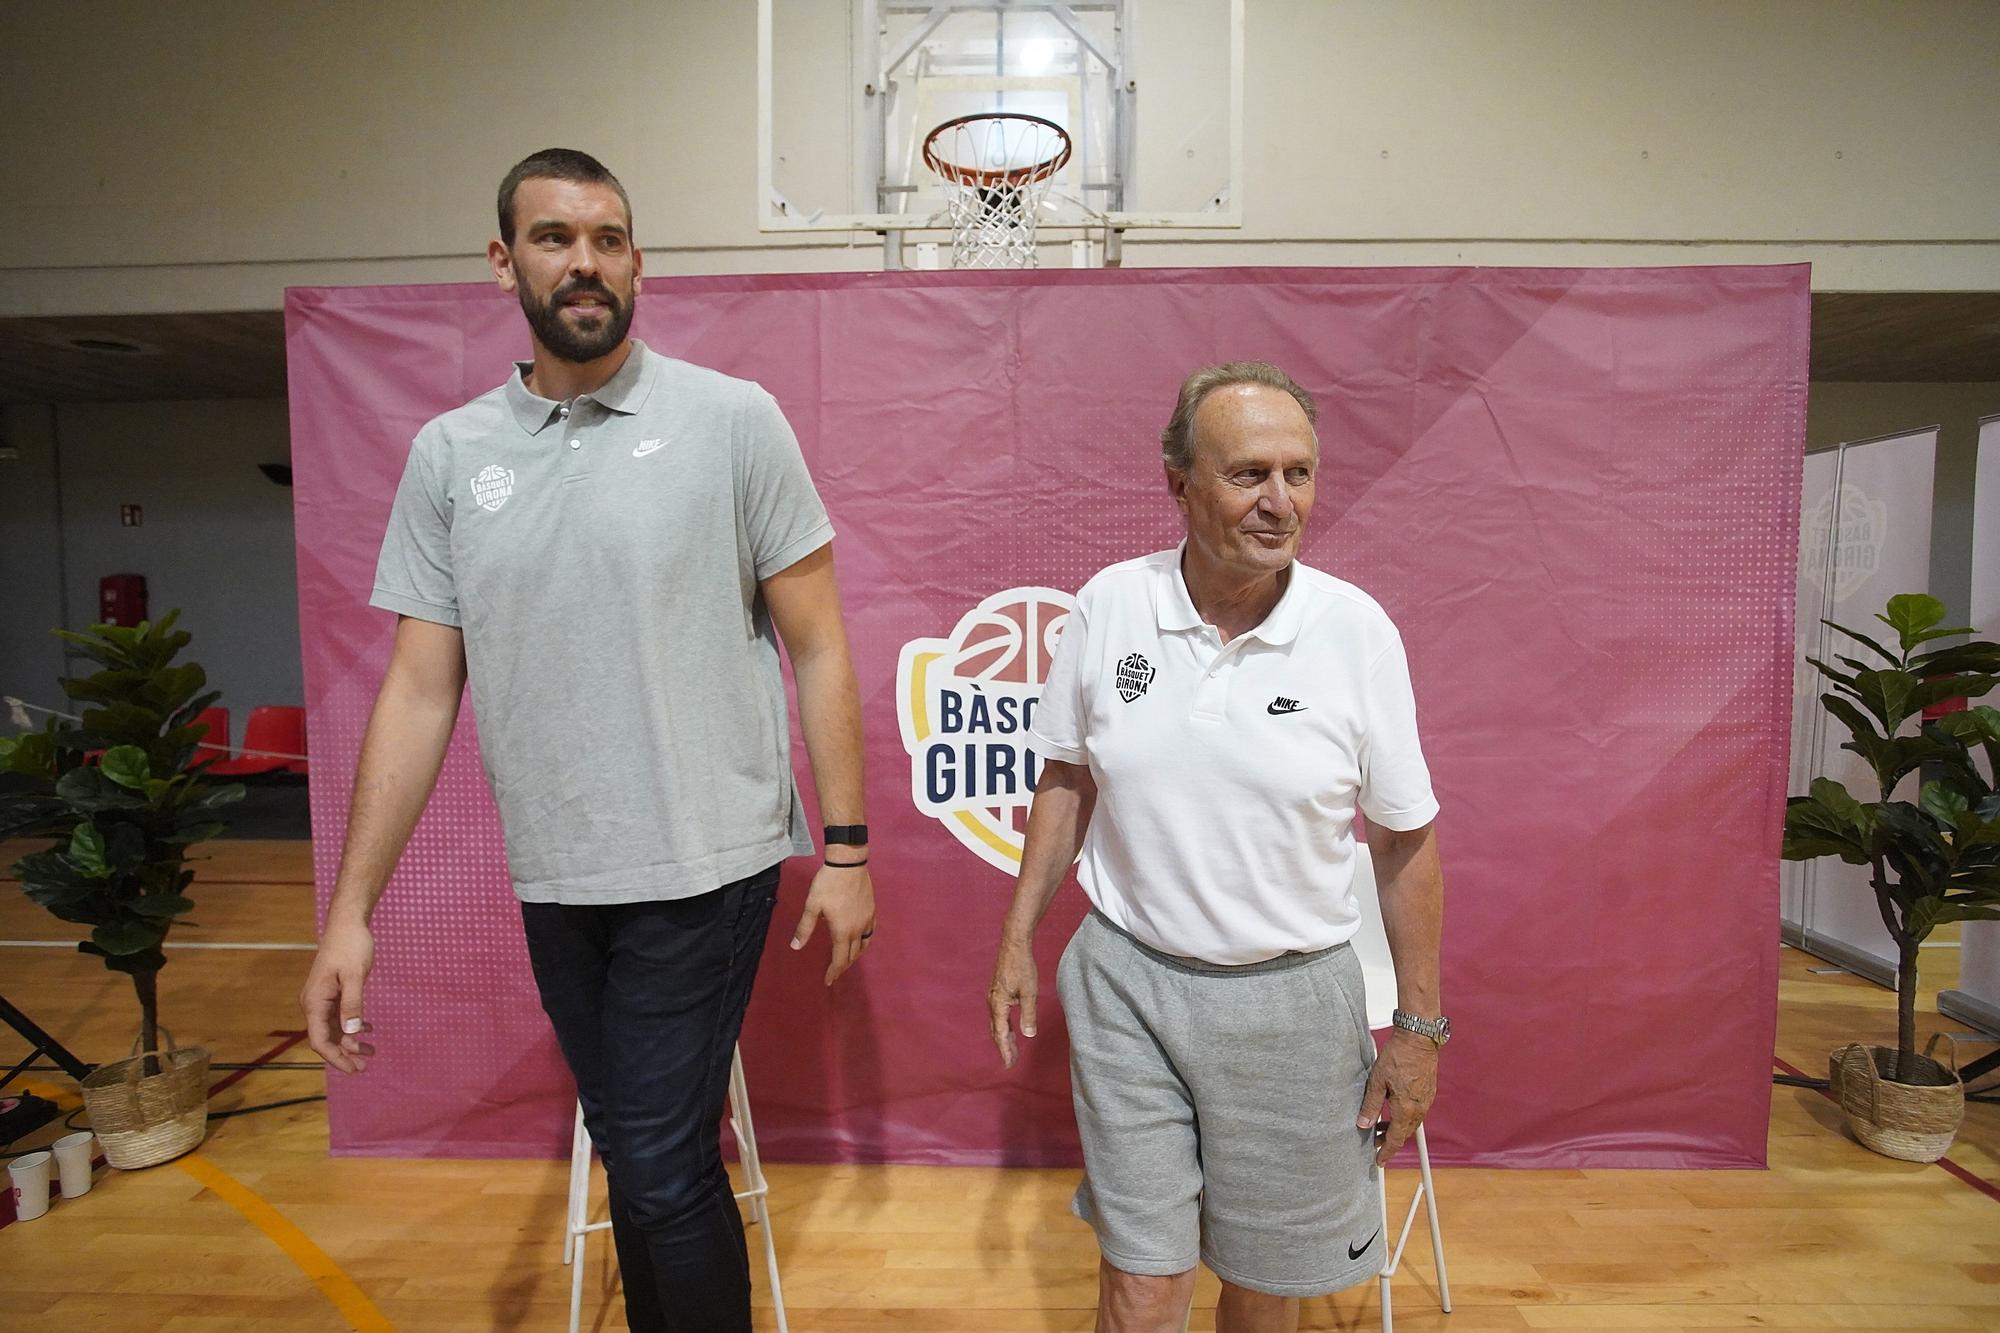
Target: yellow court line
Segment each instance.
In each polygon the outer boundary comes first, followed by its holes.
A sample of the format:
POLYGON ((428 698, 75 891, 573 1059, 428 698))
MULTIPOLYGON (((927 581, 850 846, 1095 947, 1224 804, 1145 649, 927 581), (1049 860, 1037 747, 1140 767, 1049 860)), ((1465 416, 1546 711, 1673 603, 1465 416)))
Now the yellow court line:
POLYGON ((250 1221, 294 1261, 358 1333, 394 1333, 394 1328, 358 1287, 305 1233, 249 1188, 197 1152, 178 1159, 176 1164, 250 1221))

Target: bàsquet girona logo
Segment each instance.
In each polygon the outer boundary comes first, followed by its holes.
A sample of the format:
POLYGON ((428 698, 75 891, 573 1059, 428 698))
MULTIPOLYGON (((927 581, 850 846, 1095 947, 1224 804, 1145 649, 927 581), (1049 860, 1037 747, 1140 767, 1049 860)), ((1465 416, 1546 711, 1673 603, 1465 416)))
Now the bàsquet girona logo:
POLYGON ((1031 750, 1027 733, 1060 636, 1075 603, 1072 595, 1046 587, 1020 587, 994 593, 965 614, 946 637, 915 639, 902 647, 898 666, 897 707, 903 744, 911 759, 911 787, 914 804, 988 864, 1011 876, 1019 871, 1027 815, 1042 762, 1031 750))

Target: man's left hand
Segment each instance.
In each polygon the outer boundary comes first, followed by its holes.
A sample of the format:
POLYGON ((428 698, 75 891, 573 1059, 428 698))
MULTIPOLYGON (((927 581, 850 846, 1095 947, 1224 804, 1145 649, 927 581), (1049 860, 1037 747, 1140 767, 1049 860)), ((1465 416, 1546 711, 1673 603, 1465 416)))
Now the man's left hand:
POLYGON ((1368 1129, 1386 1121, 1386 1126, 1378 1137, 1376 1163, 1383 1166, 1417 1129, 1435 1099, 1439 1048, 1426 1037, 1400 1029, 1392 1029, 1373 1066, 1357 1122, 1357 1129, 1368 1129))
POLYGON ((802 913, 790 945, 795 951, 804 947, 823 918, 830 938, 830 957, 824 983, 829 986, 860 958, 875 930, 876 918, 871 879, 865 867, 844 867, 823 864, 815 875, 802 913))

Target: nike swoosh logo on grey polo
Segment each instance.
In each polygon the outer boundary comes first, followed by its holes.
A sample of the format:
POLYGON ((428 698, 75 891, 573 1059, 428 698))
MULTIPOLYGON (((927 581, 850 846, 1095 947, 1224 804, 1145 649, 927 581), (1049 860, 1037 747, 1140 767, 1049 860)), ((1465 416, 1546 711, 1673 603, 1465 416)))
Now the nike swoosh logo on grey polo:
POLYGON ((663 439, 648 439, 640 442, 633 450, 633 457, 638 458, 647 456, 663 448, 665 443, 663 439))

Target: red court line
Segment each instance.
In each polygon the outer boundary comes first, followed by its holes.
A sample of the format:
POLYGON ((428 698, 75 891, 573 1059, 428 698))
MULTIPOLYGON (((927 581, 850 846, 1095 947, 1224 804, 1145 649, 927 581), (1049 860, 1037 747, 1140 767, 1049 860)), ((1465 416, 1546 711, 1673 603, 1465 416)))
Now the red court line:
MULTIPOLYGON (((2000 1186, 1981 1178, 1948 1158, 1939 1158, 1935 1164, 1951 1175, 1976 1189, 1995 1201, 2000 1203, 2000 1186)), ((1811 1077, 1773 1054, 1773 1063, 1780 1071, 1792 1077, 1804 1079, 1811 1077)), ((1830 1100, 1835 1100, 1830 1090, 1825 1088, 1813 1088, 1822 1096, 1830 1100)))
POLYGON ((247 1063, 245 1067, 232 1071, 210 1087, 208 1095, 212 1097, 273 1060, 306 1038, 307 1034, 304 1030, 274 1030, 266 1035, 284 1037, 283 1041, 247 1063))

